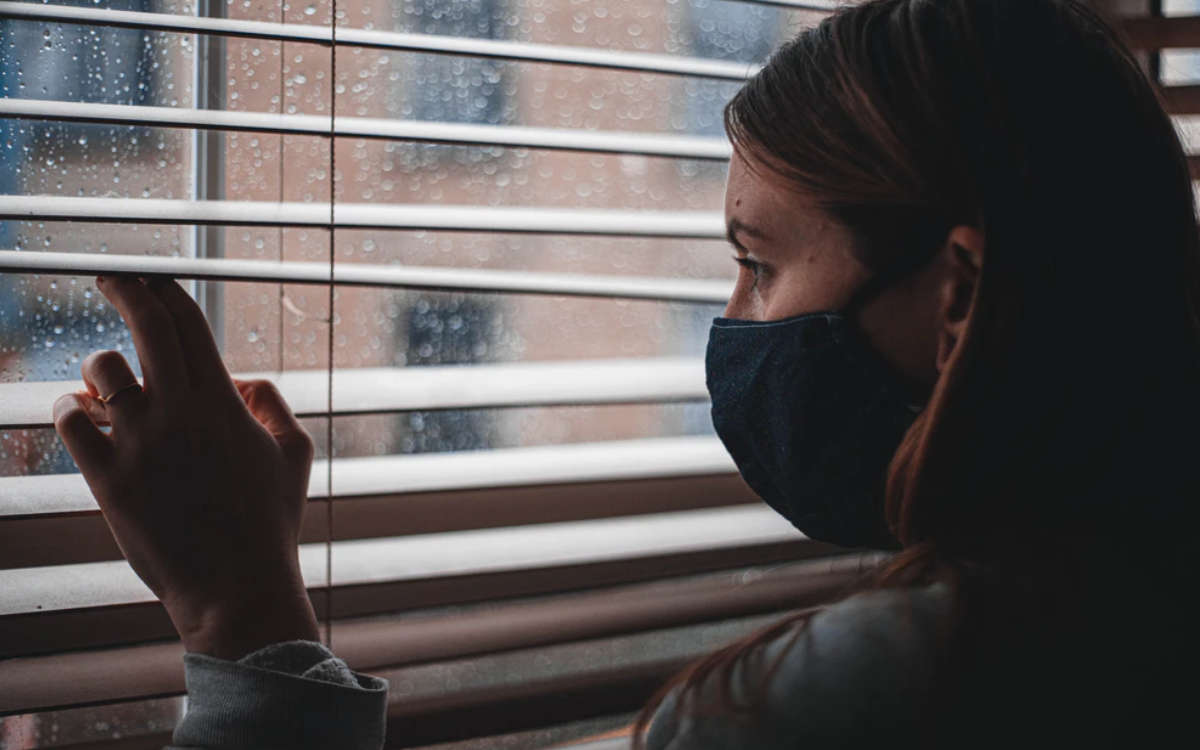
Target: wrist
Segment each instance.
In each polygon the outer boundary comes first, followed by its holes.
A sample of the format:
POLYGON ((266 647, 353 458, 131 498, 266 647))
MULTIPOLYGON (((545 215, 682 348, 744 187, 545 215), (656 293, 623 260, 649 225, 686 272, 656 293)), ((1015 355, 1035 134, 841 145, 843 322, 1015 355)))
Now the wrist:
POLYGON ((201 607, 166 607, 187 652, 201 654, 231 661, 235 661, 265 646, 275 643, 294 640, 319 641, 319 630, 314 610, 305 589, 301 585, 297 590, 270 593, 247 598, 229 599, 201 607))

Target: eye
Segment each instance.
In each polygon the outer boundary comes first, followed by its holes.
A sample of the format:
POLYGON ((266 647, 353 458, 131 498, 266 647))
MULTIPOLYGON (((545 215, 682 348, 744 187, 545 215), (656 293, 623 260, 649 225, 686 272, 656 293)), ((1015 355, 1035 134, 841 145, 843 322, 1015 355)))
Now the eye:
POLYGON ((754 280, 754 285, 756 287, 763 273, 764 269, 762 264, 747 257, 735 256, 732 259, 741 266, 752 273, 754 280))

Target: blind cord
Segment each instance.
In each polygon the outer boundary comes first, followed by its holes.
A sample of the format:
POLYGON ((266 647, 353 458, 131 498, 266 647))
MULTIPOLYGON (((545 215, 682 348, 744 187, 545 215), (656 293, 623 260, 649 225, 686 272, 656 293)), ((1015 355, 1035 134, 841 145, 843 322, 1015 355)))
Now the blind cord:
POLYGON ((327 448, 326 473, 327 502, 326 511, 327 532, 326 551, 325 643, 332 651, 332 606, 333 590, 332 581, 333 491, 332 470, 334 453, 332 416, 333 410, 333 386, 335 303, 334 277, 335 223, 334 211, 336 176, 336 139, 335 132, 337 89, 337 0, 332 0, 331 14, 330 79, 330 109, 329 232, 328 337, 327 365, 328 369, 327 388, 326 441, 327 448))
MULTIPOLYGON (((285 332, 284 317, 286 310, 285 288, 281 281, 278 288, 278 344, 277 359, 280 375, 286 368, 284 361, 284 338, 285 332)), ((278 113, 284 115, 286 94, 284 79, 284 73, 286 54, 286 41, 281 40, 279 44, 279 60, 278 113)), ((286 201, 285 189, 284 142, 287 135, 279 133, 277 158, 279 163, 277 173, 280 201, 286 201)), ((281 225, 277 231, 277 244, 280 264, 285 263, 284 242, 284 229, 281 225)), ((279 23, 285 24, 284 0, 280 0, 279 23)))

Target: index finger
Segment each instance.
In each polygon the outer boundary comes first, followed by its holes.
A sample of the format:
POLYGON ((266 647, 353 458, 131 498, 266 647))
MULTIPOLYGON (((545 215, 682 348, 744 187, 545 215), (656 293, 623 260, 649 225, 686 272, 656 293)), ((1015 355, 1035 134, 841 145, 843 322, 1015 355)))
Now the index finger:
POLYGON ((193 388, 210 392, 235 396, 232 379, 226 368, 208 322, 196 301, 174 280, 163 277, 147 279, 146 288, 157 297, 173 318, 180 343, 182 353, 191 378, 193 388))
POLYGON ((97 278, 97 287, 119 312, 130 331, 140 361, 147 390, 153 393, 171 393, 182 387, 186 389, 190 386, 178 333, 172 316, 159 299, 139 280, 130 276, 103 276, 97 278))

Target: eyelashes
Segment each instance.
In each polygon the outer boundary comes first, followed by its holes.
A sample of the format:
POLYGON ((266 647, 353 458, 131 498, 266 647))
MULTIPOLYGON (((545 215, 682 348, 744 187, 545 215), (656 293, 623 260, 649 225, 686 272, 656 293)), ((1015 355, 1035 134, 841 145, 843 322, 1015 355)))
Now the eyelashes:
POLYGON ((748 258, 742 257, 734 257, 735 262, 757 274, 761 270, 762 266, 761 264, 748 258))
POLYGON ((733 259, 739 265, 752 273, 754 280, 756 287, 765 268, 762 264, 746 257, 734 256, 733 259))

